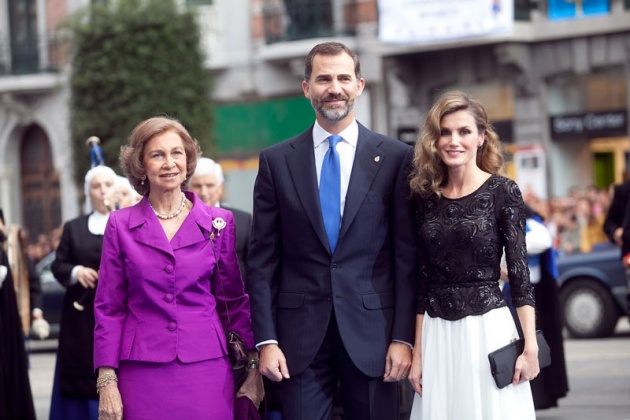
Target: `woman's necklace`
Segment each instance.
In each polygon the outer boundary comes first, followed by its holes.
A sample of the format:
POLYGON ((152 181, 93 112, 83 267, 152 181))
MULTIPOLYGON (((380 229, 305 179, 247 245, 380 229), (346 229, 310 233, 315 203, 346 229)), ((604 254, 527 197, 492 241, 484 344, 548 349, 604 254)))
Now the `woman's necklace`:
POLYGON ((181 213, 185 206, 186 202, 186 197, 184 193, 183 192, 181 193, 182 199, 181 203, 179 207, 174 213, 167 215, 162 214, 156 211, 153 207, 149 201, 149 203, 151 208, 154 212, 157 217, 163 220, 167 220, 175 218, 181 213))

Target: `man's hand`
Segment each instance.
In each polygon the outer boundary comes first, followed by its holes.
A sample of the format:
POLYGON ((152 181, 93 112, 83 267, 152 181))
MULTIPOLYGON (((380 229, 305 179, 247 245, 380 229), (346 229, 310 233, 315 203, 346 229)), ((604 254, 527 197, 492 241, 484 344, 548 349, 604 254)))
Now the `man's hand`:
POLYGON ((396 382, 404 379, 407 377, 411 364, 411 349, 408 344, 399 342, 392 342, 387 350, 384 380, 386 382, 396 382))
POLYGON ((279 382, 283 379, 288 379, 290 378, 285 356, 277 344, 266 344, 260 347, 260 364, 259 368, 261 373, 272 381, 279 382))

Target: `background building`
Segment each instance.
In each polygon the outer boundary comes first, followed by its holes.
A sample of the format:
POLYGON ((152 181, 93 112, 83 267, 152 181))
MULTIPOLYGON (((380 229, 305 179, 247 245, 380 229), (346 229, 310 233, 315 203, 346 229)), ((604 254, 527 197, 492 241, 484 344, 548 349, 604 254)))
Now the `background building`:
MULTIPOLYGON (((313 45, 324 40, 339 40, 358 51, 367 88, 358 103, 357 118, 366 126, 412 144, 419 125, 433 100, 445 89, 462 89, 483 101, 508 148, 511 172, 524 188, 543 196, 564 195, 573 185, 605 187, 623 179, 630 143, 628 131, 630 64, 630 0, 511 0, 462 0, 458 2, 379 0, 215 0, 209 5, 204 0, 179 0, 182 6, 197 8, 208 68, 214 77, 216 157, 226 169, 226 199, 234 206, 250 211, 259 150, 301 132, 314 121, 313 110, 301 91, 304 58, 313 45)), ((58 24, 61 18, 88 4, 90 0, 0 0, 0 203, 10 221, 24 224, 34 232, 45 231, 79 213, 79 195, 73 182, 68 126, 67 57, 58 24)))

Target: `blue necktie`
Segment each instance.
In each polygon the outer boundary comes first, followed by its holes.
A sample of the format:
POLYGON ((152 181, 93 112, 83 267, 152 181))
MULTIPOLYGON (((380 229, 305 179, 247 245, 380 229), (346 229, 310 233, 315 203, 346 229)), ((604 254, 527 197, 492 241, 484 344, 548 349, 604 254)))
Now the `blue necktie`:
POLYGON ((319 190, 320 202, 325 229, 328 237, 331 252, 334 252, 338 241, 340 226, 340 162, 339 155, 335 148, 342 137, 337 135, 332 135, 328 137, 329 143, 329 148, 324 158, 321 169, 319 190))

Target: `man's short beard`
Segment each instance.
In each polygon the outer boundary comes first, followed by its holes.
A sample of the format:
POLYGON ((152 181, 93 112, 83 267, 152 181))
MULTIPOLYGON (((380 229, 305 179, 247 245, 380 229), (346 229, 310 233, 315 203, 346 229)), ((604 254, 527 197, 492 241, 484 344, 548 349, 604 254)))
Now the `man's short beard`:
POLYGON ((353 102, 348 101, 346 106, 342 108, 329 109, 325 109, 325 102, 323 101, 316 105, 311 101, 313 106, 318 114, 328 121, 333 122, 337 122, 342 120, 348 116, 350 112, 354 109, 355 104, 354 100, 353 102))

